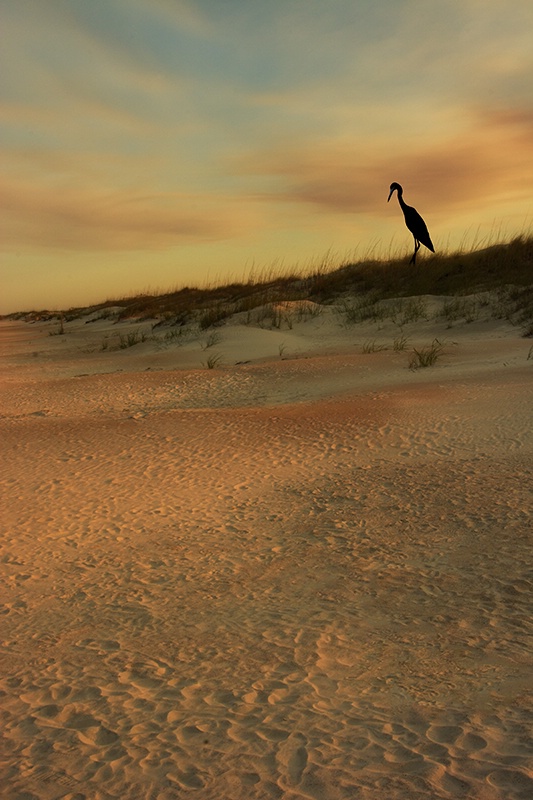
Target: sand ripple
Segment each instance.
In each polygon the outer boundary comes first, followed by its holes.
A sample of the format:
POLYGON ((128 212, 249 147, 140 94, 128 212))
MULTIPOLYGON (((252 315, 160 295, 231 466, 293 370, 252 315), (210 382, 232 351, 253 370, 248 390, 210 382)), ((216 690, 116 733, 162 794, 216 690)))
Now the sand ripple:
MULTIPOLYGON (((170 376, 142 383, 131 376, 73 385, 72 405, 49 394, 14 402, 0 426, 6 458, 1 478, 5 516, 0 562, 5 587, 2 592, 1 764, 5 800, 132 800, 310 798, 524 800, 532 795, 530 660, 532 568, 530 563, 532 460, 530 373, 515 373, 489 387, 472 383, 422 384, 299 403, 245 405, 243 396, 256 397, 263 375, 252 371, 248 383, 239 372, 216 384, 223 400, 195 410, 168 391, 170 376), (44 398, 47 415, 33 413, 44 398), (121 406, 126 384, 132 399, 121 406), (103 390, 114 401, 105 409, 103 390)), ((190 396, 210 398, 215 384, 206 379, 190 396)), ((325 368, 315 365, 301 384, 305 393, 325 368)))

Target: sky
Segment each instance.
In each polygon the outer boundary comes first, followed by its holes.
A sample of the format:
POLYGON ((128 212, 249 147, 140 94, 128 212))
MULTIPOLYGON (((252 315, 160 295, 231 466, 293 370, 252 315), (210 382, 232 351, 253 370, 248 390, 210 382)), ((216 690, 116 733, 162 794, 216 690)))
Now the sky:
POLYGON ((533 2, 525 0, 95 0, 0 0, 0 87, 1 215, 0 314, 21 310, 81 306, 126 295, 245 279, 274 271, 303 270, 367 257, 411 254, 413 244, 395 197, 387 204, 391 181, 404 185, 404 199, 424 216, 437 251, 474 246, 531 231, 533 168, 533 2))

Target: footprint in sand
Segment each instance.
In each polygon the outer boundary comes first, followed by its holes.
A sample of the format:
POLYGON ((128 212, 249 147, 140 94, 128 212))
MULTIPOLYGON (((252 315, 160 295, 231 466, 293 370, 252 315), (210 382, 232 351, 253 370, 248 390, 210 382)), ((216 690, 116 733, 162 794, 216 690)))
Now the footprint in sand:
POLYGON ((290 736, 285 743, 280 746, 277 752, 276 757, 280 774, 280 780, 281 784, 292 787, 297 786, 300 782, 308 761, 307 740, 303 734, 297 733, 290 736))
POLYGON ((433 742, 444 745, 452 745, 463 732, 462 728, 451 725, 432 725, 427 733, 427 738, 433 742))
POLYGON ((487 747, 487 741, 482 737, 469 731, 457 740, 457 744, 468 753, 476 752, 487 747))
POLYGON ((520 770, 508 769, 503 768, 494 770, 487 776, 487 782, 493 787, 505 793, 505 797, 516 798, 521 800, 533 796, 533 780, 526 774, 520 770))

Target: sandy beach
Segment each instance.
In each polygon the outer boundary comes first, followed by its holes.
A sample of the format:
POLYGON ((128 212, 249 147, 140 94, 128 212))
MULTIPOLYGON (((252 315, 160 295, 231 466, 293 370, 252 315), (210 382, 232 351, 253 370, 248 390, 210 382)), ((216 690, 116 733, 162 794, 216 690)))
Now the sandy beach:
POLYGON ((427 298, 428 316, 400 326, 391 318, 345 326, 334 308, 293 316, 275 330, 237 318, 218 328, 173 339, 147 322, 82 317, 65 323, 63 335, 56 335, 59 321, 0 322, 1 538, 1 615, 0 684, 2 798, 9 800, 265 800, 272 798, 327 800, 525 800, 533 795, 533 703, 531 694, 533 446, 533 363, 530 341, 507 322, 486 317, 452 322, 437 317, 441 298, 427 298), (409 369, 409 352, 439 339, 443 352, 432 368, 409 369), (130 347, 119 346, 128 332, 146 339, 130 347))

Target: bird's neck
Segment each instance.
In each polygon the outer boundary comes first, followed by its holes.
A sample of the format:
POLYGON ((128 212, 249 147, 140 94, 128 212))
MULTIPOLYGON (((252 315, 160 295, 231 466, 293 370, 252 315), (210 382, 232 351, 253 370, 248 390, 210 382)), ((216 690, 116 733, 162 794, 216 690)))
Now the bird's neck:
POLYGON ((407 205, 403 199, 403 191, 400 187, 397 191, 398 200, 401 207, 403 209, 407 208, 407 205))

